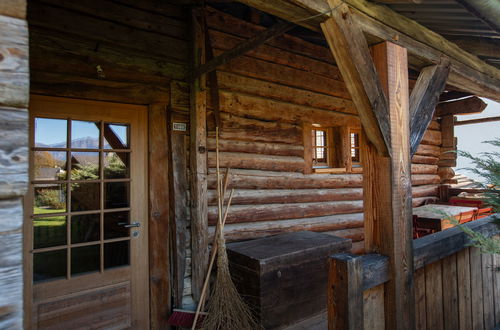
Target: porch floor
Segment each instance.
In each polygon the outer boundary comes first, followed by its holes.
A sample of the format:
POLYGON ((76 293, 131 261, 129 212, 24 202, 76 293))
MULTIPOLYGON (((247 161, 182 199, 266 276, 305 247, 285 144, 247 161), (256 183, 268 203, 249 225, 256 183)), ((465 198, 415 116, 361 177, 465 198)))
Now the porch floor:
POLYGON ((290 325, 280 329, 281 330, 324 330, 328 328, 327 322, 328 318, 327 316, 327 312, 326 311, 324 312, 316 315, 300 321, 299 322, 292 325, 290 325))

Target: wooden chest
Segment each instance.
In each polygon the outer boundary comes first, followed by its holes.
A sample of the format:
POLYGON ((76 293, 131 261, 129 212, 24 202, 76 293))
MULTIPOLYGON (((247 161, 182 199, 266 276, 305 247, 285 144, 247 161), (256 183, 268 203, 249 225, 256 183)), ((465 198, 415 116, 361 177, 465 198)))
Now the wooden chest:
POLYGON ((240 293, 251 306, 259 323, 266 329, 275 329, 285 325, 292 324, 302 319, 307 318, 326 310, 328 269, 327 264, 327 257, 335 253, 347 251, 351 248, 351 241, 331 235, 305 231, 228 244, 228 253, 231 272, 236 285, 240 293))

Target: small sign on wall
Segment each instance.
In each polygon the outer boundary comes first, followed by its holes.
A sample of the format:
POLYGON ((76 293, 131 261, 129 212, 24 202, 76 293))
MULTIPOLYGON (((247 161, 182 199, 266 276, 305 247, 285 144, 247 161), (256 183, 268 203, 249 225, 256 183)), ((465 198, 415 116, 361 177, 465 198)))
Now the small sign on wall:
POLYGON ((187 131, 187 123, 175 122, 173 124, 173 130, 176 131, 185 131, 183 132, 187 131))

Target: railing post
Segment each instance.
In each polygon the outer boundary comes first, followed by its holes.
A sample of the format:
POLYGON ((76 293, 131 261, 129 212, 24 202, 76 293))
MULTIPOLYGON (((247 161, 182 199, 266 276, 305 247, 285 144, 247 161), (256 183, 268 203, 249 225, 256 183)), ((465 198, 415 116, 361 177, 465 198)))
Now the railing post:
POLYGON ((351 254, 342 253, 333 255, 329 261, 328 298, 328 330, 336 329, 357 330, 364 328, 363 299, 363 269, 361 257, 351 254))

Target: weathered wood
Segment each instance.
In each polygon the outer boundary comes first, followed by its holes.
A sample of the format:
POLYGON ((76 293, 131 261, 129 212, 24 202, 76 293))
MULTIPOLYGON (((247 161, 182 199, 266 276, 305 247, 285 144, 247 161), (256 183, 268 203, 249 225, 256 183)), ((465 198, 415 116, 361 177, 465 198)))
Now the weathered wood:
POLYGON ((500 121, 500 116, 495 116, 497 117, 491 117, 476 119, 469 120, 455 121, 454 124, 456 126, 466 125, 483 123, 490 122, 500 121))
POLYGON ((450 68, 449 60, 445 60, 438 65, 433 66, 422 69, 418 78, 416 84, 411 93, 410 100, 410 154, 414 155, 427 128, 433 117, 434 111, 440 95, 445 87, 450 68))
POLYGON ((432 156, 428 156, 414 155, 412 158, 412 163, 415 164, 426 164, 433 165, 438 164, 440 158, 432 156))
POLYGON ((439 157, 441 152, 440 147, 441 146, 439 146, 420 144, 418 147, 416 152, 415 155, 422 156, 426 156, 439 157))
MULTIPOLYGON (((304 160, 302 157, 292 156, 266 155, 255 154, 235 152, 220 152, 219 154, 221 167, 240 169, 253 169, 275 171, 298 172, 302 172, 304 169, 304 160)), ((216 163, 216 157, 215 152, 208 152, 208 166, 215 169, 216 163)))
POLYGON ((463 330, 472 329, 471 306, 471 281, 469 255, 469 249, 465 248, 457 253, 457 274, 458 296, 458 310, 459 326, 457 329, 463 330))
POLYGON ((304 165, 303 174, 309 174, 313 173, 313 153, 314 153, 312 143, 311 135, 313 126, 310 122, 304 122, 302 126, 303 132, 303 153, 304 165))
POLYGON ((366 254, 361 257, 363 277, 363 290, 367 290, 371 288, 375 287, 386 282, 390 279, 389 270, 389 258, 386 256, 375 254, 366 254))
POLYGON ((475 114, 480 113, 488 106, 485 102, 477 97, 473 96, 470 97, 454 101, 440 103, 436 109, 436 116, 442 117, 449 115, 456 115, 475 114))
MULTIPOLYGON (((494 300, 495 298, 494 312, 495 320, 495 324, 499 324, 500 322, 500 272, 498 271, 494 271, 493 274, 494 300)), ((494 255, 493 256, 493 265, 494 269, 498 270, 500 267, 500 255, 496 254, 494 255)), ((499 237, 497 234, 496 239, 500 239, 500 235, 499 237)))
POLYGON ((330 267, 328 281, 328 329, 347 329, 351 330, 364 328, 363 302, 363 271, 361 258, 357 256, 349 254, 335 254, 330 260, 330 267))
POLYGON ((382 88, 365 39, 361 29, 353 19, 347 5, 337 0, 329 0, 328 4, 332 9, 331 18, 322 23, 321 27, 343 77, 347 88, 358 111, 366 136, 381 154, 390 154, 390 125, 387 100, 382 88))
POLYGON ((443 300, 443 288, 442 267, 441 260, 425 266, 426 306, 427 329, 444 329, 443 300))
POLYGON ((173 241, 172 248, 173 253, 172 258, 174 265, 173 269, 174 281, 173 285, 175 306, 182 309, 182 300, 184 288, 184 276, 186 272, 186 247, 188 243, 189 236, 188 227, 189 220, 188 209, 188 183, 186 170, 187 168, 187 145, 188 143, 186 134, 180 134, 170 131, 170 161, 172 170, 170 172, 170 181, 172 194, 170 194, 171 209, 173 210, 173 215, 171 215, 172 225, 172 236, 173 241))
POLYGON ((207 62, 202 64, 194 70, 191 79, 195 79, 201 75, 208 73, 214 70, 218 67, 246 53, 273 38, 280 35, 293 28, 295 24, 289 22, 283 21, 269 28, 258 35, 239 44, 233 48, 214 58, 207 62))
POLYGON ((5 0, 0 3, 0 15, 13 17, 21 19, 25 19, 26 17, 26 10, 27 4, 26 0, 5 0))
MULTIPOLYGON (((223 152, 244 153, 268 155, 293 156, 303 156, 304 151, 304 147, 299 145, 295 145, 276 143, 254 142, 225 139, 219 138, 219 150, 223 152)), ((215 138, 209 137, 207 140, 207 147, 209 151, 215 151, 215 138)))
MULTIPOLYGON (((331 202, 297 203, 279 204, 243 205, 235 205, 231 207, 231 212, 227 215, 226 224, 234 223, 273 220, 281 220, 297 218, 301 218, 318 217, 337 214, 357 213, 362 211, 362 201, 333 201, 331 202)), ((215 225, 217 218, 217 207, 210 206, 208 209, 208 220, 210 225, 215 225)))
MULTIPOLYGON (((192 292, 195 300, 199 299, 206 271, 208 261, 207 212, 207 198, 206 198, 207 186, 206 130, 206 83, 204 75, 192 81, 191 86, 190 133, 190 156, 191 184, 190 188, 191 198, 191 222, 192 244, 192 292)), ((191 24, 192 22, 192 30, 193 50, 192 59, 194 67, 201 65, 205 58, 205 39, 206 35, 205 26, 203 23, 203 14, 201 8, 196 8, 192 10, 191 24)))
POLYGON ((28 52, 28 28, 25 20, 4 16, 0 16, 0 44, 0 105, 8 107, 15 107, 23 109, 27 108, 29 96, 29 75, 28 52))
POLYGON ((412 164, 411 167, 411 173, 414 174, 436 174, 438 170, 438 166, 437 165, 421 164, 412 164))
POLYGON ((443 297, 442 295, 443 303, 444 329, 454 330, 459 329, 459 319, 458 296, 457 267, 457 255, 452 255, 442 261, 442 275, 443 297))
POLYGON ((24 195, 26 193, 28 184, 28 114, 27 110, 0 107, 0 198, 11 198, 24 195))
POLYGON ((441 132, 437 130, 434 130, 428 129, 425 133, 421 142, 429 145, 433 145, 436 146, 441 145, 442 141, 441 143, 442 136, 441 138, 441 132))
POLYGON ((364 298, 364 330, 385 330, 384 307, 384 286, 380 284, 380 286, 365 290, 363 294, 364 298))
POLYGON ((155 329, 168 329, 167 318, 171 306, 170 291, 170 266, 169 257, 170 243, 169 202, 169 190, 164 188, 169 186, 168 173, 168 157, 167 112, 165 104, 154 104, 150 106, 148 119, 149 125, 148 129, 149 135, 149 219, 149 241, 150 293, 150 317, 151 327, 155 329))
POLYGON ((493 282, 493 273, 499 271, 493 268, 492 254, 481 253, 481 255, 482 291, 482 298, 484 318, 484 329, 493 329, 497 325, 495 322, 495 302, 493 282))
POLYGON ((481 254, 480 249, 472 246, 469 250, 470 254, 470 260, 471 292, 471 303, 472 309, 471 313, 472 323, 472 329, 484 329, 484 317, 483 296, 482 285, 483 285, 481 261, 481 254))
POLYGON ((426 281, 425 274, 425 270, 426 269, 422 268, 415 271, 414 279, 415 283, 415 297, 416 329, 419 330, 427 330, 426 305, 426 300, 425 302, 426 296, 425 285, 426 281))

